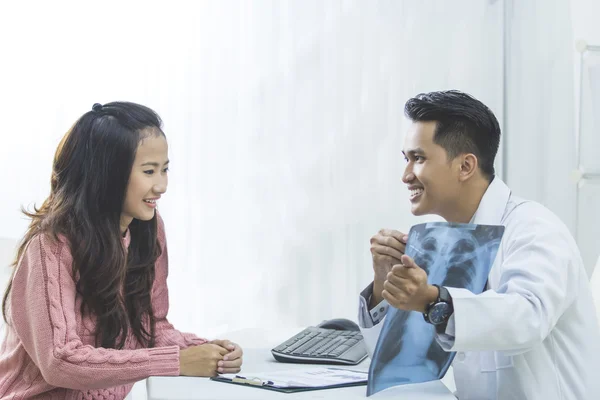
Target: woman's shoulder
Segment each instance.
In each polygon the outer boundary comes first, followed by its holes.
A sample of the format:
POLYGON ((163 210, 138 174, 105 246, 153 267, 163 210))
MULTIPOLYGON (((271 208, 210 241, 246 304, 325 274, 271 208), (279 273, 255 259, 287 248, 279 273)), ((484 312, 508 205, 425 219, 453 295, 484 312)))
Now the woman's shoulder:
POLYGON ((159 229, 164 229, 164 221, 158 210, 156 210, 157 225, 159 229))
POLYGON ((69 239, 64 234, 56 234, 49 232, 40 232, 35 234, 27 241, 25 249, 22 256, 31 259, 38 260, 46 265, 70 265, 72 264, 72 259, 69 239))
POLYGON ((162 246, 166 241, 166 234, 164 221, 157 209, 156 213, 157 225, 157 237, 162 246))
POLYGON ((65 247, 68 252, 69 242, 67 237, 63 234, 58 234, 50 232, 45 231, 41 231, 34 234, 27 242, 27 251, 32 251, 37 249, 54 254, 57 254, 65 250, 65 247))

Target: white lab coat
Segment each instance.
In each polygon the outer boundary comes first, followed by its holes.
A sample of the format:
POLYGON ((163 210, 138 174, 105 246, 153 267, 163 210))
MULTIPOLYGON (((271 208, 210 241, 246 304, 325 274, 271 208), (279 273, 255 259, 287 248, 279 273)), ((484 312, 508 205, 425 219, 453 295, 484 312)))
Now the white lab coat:
MULTIPOLYGON (((489 276, 489 290, 477 296, 467 290, 449 288, 454 303, 454 314, 445 332, 455 338, 449 341, 438 335, 437 340, 445 350, 458 352, 452 364, 459 400, 552 400, 600 400, 600 332, 587 275, 576 244, 566 227, 555 215, 541 205, 512 196, 508 187, 496 177, 486 192, 471 222, 478 224, 501 224, 505 226, 505 232, 495 261, 489 276)), ((360 327, 371 356, 384 321, 370 328, 360 327)), ((361 310, 359 321, 364 319, 365 311, 361 310)))

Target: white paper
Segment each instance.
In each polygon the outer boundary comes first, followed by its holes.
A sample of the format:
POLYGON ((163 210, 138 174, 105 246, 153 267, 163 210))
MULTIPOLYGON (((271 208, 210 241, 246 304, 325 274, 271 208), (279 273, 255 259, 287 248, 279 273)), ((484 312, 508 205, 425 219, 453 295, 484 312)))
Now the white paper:
POLYGON ((344 384, 366 382, 368 377, 368 372, 350 370, 338 368, 321 368, 315 368, 300 370, 287 370, 281 371, 238 375, 234 374, 227 374, 219 375, 223 378, 230 379, 239 378, 258 381, 262 381, 266 385, 279 388, 298 387, 323 387, 344 384))

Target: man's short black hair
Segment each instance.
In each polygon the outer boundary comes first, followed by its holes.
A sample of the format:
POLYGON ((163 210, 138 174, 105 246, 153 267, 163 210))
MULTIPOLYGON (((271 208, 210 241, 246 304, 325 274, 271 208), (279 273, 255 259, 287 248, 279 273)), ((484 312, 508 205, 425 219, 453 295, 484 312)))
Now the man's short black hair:
POLYGON ((480 168, 485 176, 491 181, 495 175, 494 162, 499 146, 501 132, 498 121, 492 111, 480 101, 469 95, 459 91, 452 90, 419 94, 405 103, 405 115, 414 122, 427 121, 433 121, 437 123, 433 141, 444 148, 448 154, 450 160, 461 154, 472 153, 477 157, 480 168))

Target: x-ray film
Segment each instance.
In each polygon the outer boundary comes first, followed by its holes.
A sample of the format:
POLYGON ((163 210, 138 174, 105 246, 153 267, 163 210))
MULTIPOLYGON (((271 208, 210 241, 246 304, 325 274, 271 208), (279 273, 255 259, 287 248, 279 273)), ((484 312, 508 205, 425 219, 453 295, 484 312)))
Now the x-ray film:
MULTIPOLYGON (((504 230, 503 226, 482 225, 437 222, 416 225, 411 228, 405 254, 413 258, 417 264, 427 272, 429 283, 448 287, 465 288, 476 294, 481 293, 485 288, 490 270, 494 262, 504 230)), ((435 340, 435 327, 425 322, 422 313, 399 310, 390 306, 375 349, 369 372, 367 396, 393 386, 442 379, 454 359, 454 353, 444 351, 435 340)))

